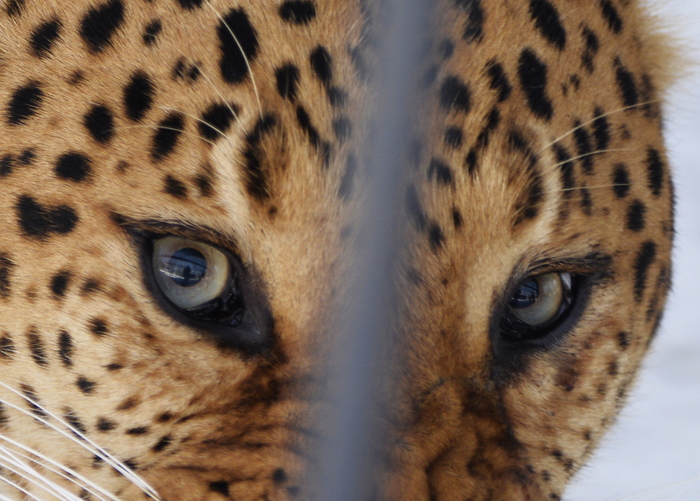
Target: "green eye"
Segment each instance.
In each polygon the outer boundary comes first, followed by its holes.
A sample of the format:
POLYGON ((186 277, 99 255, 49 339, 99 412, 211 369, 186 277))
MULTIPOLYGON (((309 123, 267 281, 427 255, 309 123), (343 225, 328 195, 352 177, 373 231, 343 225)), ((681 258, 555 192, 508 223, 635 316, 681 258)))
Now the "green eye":
POLYGON ((573 278, 571 273, 565 272, 554 272, 528 277, 518 285, 508 303, 507 311, 502 321, 502 336, 510 341, 525 341, 539 339, 545 337, 558 321, 566 315, 573 302, 573 278))
POLYGON ((152 265, 157 284, 167 299, 172 302, 175 306, 184 310, 195 310, 226 295, 230 287, 231 281, 231 268, 228 258, 223 252, 208 244, 193 240, 172 236, 158 239, 153 241, 152 265))

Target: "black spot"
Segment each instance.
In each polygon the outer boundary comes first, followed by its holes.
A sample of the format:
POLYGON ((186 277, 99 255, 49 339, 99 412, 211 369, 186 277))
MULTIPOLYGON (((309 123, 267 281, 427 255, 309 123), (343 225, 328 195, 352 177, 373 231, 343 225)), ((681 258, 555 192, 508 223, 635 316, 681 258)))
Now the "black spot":
POLYGON ((635 273, 634 290, 634 297, 637 302, 641 302, 645 291, 648 272, 650 267, 656 259, 657 248, 655 243, 651 241, 646 241, 641 247, 636 257, 634 268, 635 273))
POLYGON ((124 3, 120 0, 112 0, 99 6, 91 8, 81 21, 80 35, 87 44, 89 48, 93 52, 99 52, 104 50, 109 45, 114 32, 124 23, 124 3))
POLYGON ((246 185, 248 192, 259 200, 267 199, 270 196, 266 173, 264 171, 261 159, 263 152, 261 146, 261 142, 264 138, 277 124, 277 119, 272 115, 268 114, 258 120, 253 130, 246 137, 247 148, 244 151, 245 164, 247 173, 246 185))
POLYGON ((82 422, 78 417, 73 409, 68 408, 65 412, 63 416, 65 420, 72 428, 73 433, 80 438, 80 434, 84 435, 88 432, 86 428, 82 422))
POLYGON ((148 434, 149 430, 147 427, 137 427, 128 429, 125 433, 128 435, 131 435, 136 436, 148 434))
POLYGON ((58 350, 58 354, 60 359, 65 367, 69 367, 73 365, 72 359, 74 348, 74 344, 71 336, 66 330, 61 330, 59 334, 58 350))
POLYGON ((43 23, 32 32, 30 40, 30 45, 35 56, 41 58, 49 56, 52 48, 57 39, 59 38, 62 27, 61 23, 57 18, 43 23))
POLYGON ((296 65, 288 64, 278 68, 275 72, 277 90, 281 97, 288 100, 293 101, 296 99, 298 86, 300 78, 300 72, 296 65))
POLYGON ((198 174, 194 180, 199 192, 202 197, 210 197, 213 193, 213 188, 211 179, 208 175, 198 174))
POLYGON ((32 357, 35 363, 41 367, 45 367, 48 365, 48 361, 45 348, 43 341, 36 330, 33 329, 28 332, 27 336, 28 342, 32 357))
POLYGON ((458 231, 463 225, 463 217, 461 213, 458 209, 454 208, 452 212, 452 216, 454 228, 458 231))
POLYGON ((629 205, 627 213, 627 228, 632 231, 638 232, 644 229, 645 225, 645 215, 647 210, 645 205, 640 200, 636 200, 629 205))
POLYGON ((487 73, 490 79, 490 87, 498 92, 498 98, 499 102, 505 101, 510 95, 512 91, 512 87, 506 75, 502 65, 492 60, 487 66, 487 73))
POLYGON ((624 198, 629 193, 630 187, 630 181, 628 171, 625 165, 620 163, 615 166, 613 174, 613 190, 617 198, 624 198))
POLYGON ((227 82, 233 84, 242 82, 247 76, 249 72, 249 65, 253 63, 258 53, 259 45, 256 32, 250 22, 244 9, 232 9, 221 21, 217 29, 220 51, 221 49, 220 69, 223 79, 227 82))
POLYGON ((225 496, 229 496, 229 483, 224 481, 218 481, 214 482, 210 482, 209 486, 210 492, 215 492, 221 494, 225 496))
POLYGON ((285 470, 281 468, 278 468, 273 472, 272 477, 273 482, 278 485, 285 483, 288 479, 288 478, 287 474, 285 470))
POLYGON ((522 51, 519 59, 518 72, 521 86, 526 95, 529 107, 535 115, 546 120, 551 120, 553 113, 553 108, 552 103, 546 92, 547 80, 547 67, 540 60, 532 49, 528 48, 522 51))
POLYGON ((12 94, 7 111, 7 119, 10 125, 22 125, 31 117, 37 113, 43 101, 44 93, 40 87, 40 83, 36 81, 32 81, 15 90, 12 94))
POLYGON ((547 0, 531 0, 529 10, 537 28, 547 40, 560 50, 564 49, 566 42, 566 32, 561 23, 559 14, 555 7, 547 0))
POLYGON ((589 27, 583 27, 583 36, 585 40, 585 48, 581 55, 582 64, 590 74, 595 70, 593 62, 600 48, 600 43, 596 34, 589 27))
POLYGON ((50 419, 48 415, 41 404, 37 394, 33 387, 29 385, 25 384, 21 384, 20 389, 24 396, 28 406, 31 412, 40 419, 46 420, 50 419))
POLYGON ((463 135, 462 130, 458 127, 452 126, 447 128, 444 134, 444 140, 445 144, 453 148, 457 149, 461 147, 463 143, 463 135))
POLYGON ((20 164, 25 166, 30 165, 31 165, 36 157, 35 152, 31 149, 27 149, 22 152, 22 153, 19 158, 19 160, 20 164))
POLYGON ((81 153, 74 152, 70 152, 60 156, 56 162, 55 171, 56 174, 59 178, 75 182, 82 182, 91 174, 91 163, 90 159, 81 153))
POLYGON ((426 215, 415 187, 412 183, 407 189, 405 201, 409 216, 416 226, 421 231, 426 227, 427 221, 426 215))
POLYGON ((443 82, 440 91, 440 103, 443 108, 464 112, 468 112, 471 107, 471 96, 467 85, 455 76, 447 76, 443 82))
POLYGON ((470 176, 475 176, 478 166, 478 157, 477 152, 472 148, 468 153, 465 158, 465 165, 470 176))
POLYGON ((165 179, 165 186, 164 191, 169 194, 177 198, 183 199, 187 197, 188 193, 187 186, 181 181, 175 178, 168 174, 165 179))
POLYGON ((620 346, 620 348, 625 349, 629 347, 631 343, 630 338, 630 334, 627 332, 622 331, 618 333, 617 338, 618 346, 620 346))
POLYGON ((594 112, 596 117, 593 122, 592 126, 593 128, 593 132, 596 142, 596 150, 604 150, 608 148, 610 141, 610 126, 608 120, 604 115, 604 111, 597 107, 594 112))
POLYGON ((128 459, 123 461, 123 464, 128 468, 133 471, 134 471, 138 470, 139 466, 137 462, 133 459, 128 459))
POLYGON ((443 246, 445 238, 442 230, 438 224, 432 223, 429 229, 429 242, 432 250, 437 251, 443 246))
POLYGON ((149 47, 154 45, 156 43, 158 35, 162 32, 162 24, 160 20, 154 20, 147 25, 144 30, 143 37, 144 44, 149 47))
POLYGON ((297 117, 297 121, 302 129, 306 132, 312 145, 317 149, 319 148, 321 143, 320 136, 317 129, 313 125, 311 122, 310 116, 303 106, 298 106, 296 115, 297 117))
POLYGON ((353 191, 355 175, 358 167, 355 155, 351 153, 347 158, 346 169, 341 180, 338 191, 338 195, 344 200, 349 199, 353 191))
POLYGON ((63 298, 68 287, 70 283, 72 276, 70 272, 65 270, 62 270, 53 276, 50 282, 50 289, 53 294, 56 298, 63 298))
POLYGON ((155 94, 155 88, 150 78, 144 73, 139 71, 133 74, 128 84, 124 89, 123 99, 127 117, 133 121, 138 121, 142 119, 148 110, 152 107, 155 94))
POLYGON ((116 428, 118 426, 114 422, 106 418, 100 417, 102 418, 99 418, 96 426, 99 431, 105 432, 110 431, 116 428))
POLYGON ((279 12, 282 19, 288 22, 296 24, 308 24, 316 17, 316 11, 314 3, 312 1, 292 0, 287 0, 279 7, 279 12))
POLYGON ((0 177, 5 177, 12 173, 13 168, 15 161, 15 156, 8 154, 0 158, 0 177))
POLYGON ((332 59, 328 51, 323 46, 319 46, 310 53, 310 64, 314 73, 321 82, 327 87, 329 86, 332 80, 332 59))
POLYGON ((228 130, 238 111, 238 108, 234 105, 229 105, 216 103, 209 106, 207 110, 202 114, 202 118, 198 125, 199 131, 204 138, 213 141, 220 137, 223 137, 228 130))
POLYGON ((11 296, 11 281, 14 264, 7 254, 3 253, 0 253, 0 297, 5 298, 11 296))
POLYGON ((333 120, 332 125, 334 133, 337 139, 341 144, 347 141, 351 137, 352 133, 352 122, 346 117, 342 116, 333 120))
POLYGON ((466 13, 468 17, 462 36, 467 43, 477 42, 481 40, 483 36, 484 12, 479 0, 454 0, 456 5, 466 13))
POLYGON ((104 144, 110 141, 114 135, 114 117, 112 111, 104 105, 93 105, 88 113, 84 117, 83 123, 90 134, 97 142, 104 144))
POLYGON ((123 369, 124 366, 122 364, 116 363, 111 363, 105 366, 105 368, 109 371, 111 372, 116 371, 123 369))
POLYGON ((24 234, 29 237, 42 240, 48 237, 51 233, 64 234, 70 233, 74 228, 78 221, 78 217, 74 209, 66 205, 50 206, 42 206, 32 197, 28 195, 21 195, 15 207, 18 217, 18 223, 24 234))
POLYGON ((594 165, 593 160, 594 152, 590 135, 585 127, 580 122, 575 121, 573 131, 579 160, 586 174, 592 174, 594 165))
POLYGON ((100 337, 107 335, 109 332, 106 322, 102 319, 98 318, 94 318, 89 321, 88 326, 91 332, 100 337))
POLYGON ((430 162, 429 167, 427 172, 428 180, 433 181, 431 180, 436 179, 438 183, 445 185, 452 185, 454 181, 453 180, 453 175, 450 167, 446 164, 436 159, 432 159, 430 162))
POLYGON ((25 0, 8 0, 5 8, 8 15, 12 17, 17 17, 21 15, 25 7, 25 0))
POLYGON ((4 333, 0 338, 0 358, 7 360, 12 359, 16 351, 14 343, 12 338, 8 333, 4 333))
POLYGON ((555 144, 553 148, 555 155, 556 162, 559 167, 563 191, 563 196, 566 198, 571 198, 572 190, 575 186, 574 164, 571 160, 571 155, 562 145, 555 144))
POLYGON ((619 15, 616 8, 610 0, 600 0, 600 6, 602 10, 603 16, 607 22, 610 29, 615 33, 621 33, 623 26, 623 22, 619 15))
POLYGON ((101 287, 99 281, 95 279, 86 279, 81 288, 81 295, 90 295, 95 292, 99 291, 101 287))
POLYGON ((333 107, 342 107, 346 105, 348 100, 348 96, 347 92, 340 88, 335 86, 330 86, 327 90, 327 96, 330 103, 333 107))
POLYGON ((157 130, 153 137, 152 143, 151 156, 155 162, 159 162, 173 152, 184 129, 184 117, 178 113, 171 113, 158 124, 157 130))
POLYGON ((183 9, 190 10, 194 10, 198 8, 202 8, 203 0, 177 0, 179 4, 183 9))
POLYGON ((157 443, 151 448, 152 452, 157 453, 161 452, 169 446, 172 442, 172 438, 169 434, 165 436, 161 437, 157 443))
POLYGON ((438 49, 440 55, 443 60, 446 60, 452 57, 455 49, 455 45, 450 39, 445 39, 440 42, 438 49))
POLYGON ((92 394, 97 384, 96 382, 89 380, 83 376, 79 376, 76 381, 76 385, 84 394, 88 395, 92 394))
POLYGON ((582 209, 585 214, 590 216, 592 213, 592 207, 593 205, 591 197, 590 192, 587 188, 580 188, 579 191, 581 197, 580 204, 582 209))
POLYGON ((497 128, 500 123, 500 113, 497 108, 493 108, 487 117, 487 122, 483 129, 482 129, 477 137, 477 143, 479 147, 484 148, 488 146, 490 136, 493 131, 497 128))
POLYGON ((539 213, 539 206, 544 196, 544 190, 541 177, 538 173, 532 173, 532 174, 524 193, 524 202, 517 207, 516 225, 526 220, 533 220, 539 213))
POLYGON ((646 159, 647 168, 648 186, 654 196, 660 196, 663 187, 664 169, 664 164, 658 150, 651 148, 647 149, 647 161, 646 159))
POLYGON ((639 99, 637 86, 633 74, 624 66, 618 57, 615 62, 616 70, 616 78, 618 87, 620 91, 623 102, 626 107, 629 107, 637 105, 639 99))

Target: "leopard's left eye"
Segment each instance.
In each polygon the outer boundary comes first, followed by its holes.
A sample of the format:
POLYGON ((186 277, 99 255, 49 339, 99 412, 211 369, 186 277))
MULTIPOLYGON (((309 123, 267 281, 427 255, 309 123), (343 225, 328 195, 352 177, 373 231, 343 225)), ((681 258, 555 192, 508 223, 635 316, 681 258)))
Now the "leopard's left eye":
POLYGON ((204 242, 172 236, 157 239, 153 241, 152 266, 157 284, 165 297, 175 306, 186 311, 196 310, 227 295, 231 282, 231 268, 228 258, 223 252, 204 242))
POLYGON ((511 342, 533 341, 546 337, 549 333, 567 313, 571 307, 574 299, 573 277, 571 273, 565 272, 553 272, 530 276, 518 284, 508 303, 506 312, 501 321, 501 334, 504 339, 511 342))

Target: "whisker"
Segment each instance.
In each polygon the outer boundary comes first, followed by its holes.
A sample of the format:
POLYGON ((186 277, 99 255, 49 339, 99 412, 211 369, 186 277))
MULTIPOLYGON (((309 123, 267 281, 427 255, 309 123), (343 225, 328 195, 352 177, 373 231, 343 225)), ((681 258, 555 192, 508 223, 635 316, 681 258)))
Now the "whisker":
POLYGON ((250 63, 239 41, 228 24, 226 22, 220 14, 211 4, 207 3, 207 4, 226 28, 235 42, 239 49, 248 69, 250 76, 258 107, 260 115, 260 119, 263 119, 263 113, 259 94, 257 86, 250 63))
POLYGON ((72 432, 69 433, 55 426, 47 420, 33 414, 28 411, 2 399, 4 404, 44 424, 70 440, 80 445, 88 451, 98 456, 137 486, 148 496, 156 500, 160 500, 160 496, 147 482, 116 458, 93 442, 90 438, 56 415, 37 402, 9 386, 4 383, 0 382, 0 385, 43 411, 49 416, 57 421, 72 432), (71 434, 74 434, 83 440, 78 440, 71 434))
MULTIPOLYGON (((218 95, 219 97, 231 113, 238 123, 240 120, 238 115, 233 107, 229 103, 221 91, 219 86, 215 85, 213 81, 209 77, 205 71, 200 67, 200 74, 210 86, 218 95)), ((204 29, 204 25, 200 21, 200 26, 204 29)))
POLYGON ((71 493, 54 482, 46 478, 33 467, 17 458, 13 452, 4 447, 0 447, 0 460, 4 468, 10 471, 44 491, 60 499, 64 499, 68 501, 80 501, 80 498, 71 493))
POLYGON ((655 99, 616 109, 612 111, 600 114, 589 120, 584 122, 573 128, 564 134, 558 137, 551 142, 540 149, 536 154, 538 155, 544 151, 572 134, 578 130, 589 125, 599 119, 608 117, 614 114, 656 103, 661 102, 661 99, 655 99))
POLYGON ((628 182, 623 184, 610 184, 602 185, 582 186, 570 188, 566 188, 555 190, 545 192, 551 194, 576 191, 585 189, 589 190, 598 189, 608 188, 623 187, 629 187, 630 185, 628 182))
POLYGON ((211 145, 215 145, 215 143, 197 134, 193 133, 180 129, 168 127, 164 127, 155 125, 125 125, 115 127, 114 130, 135 129, 142 128, 154 130, 168 130, 176 132, 195 137, 211 145))
POLYGON ((641 496, 650 495, 650 499, 667 499, 661 496, 662 492, 658 491, 674 488, 679 488, 683 489, 676 493, 673 497, 667 498, 672 500, 677 498, 683 494, 695 484, 700 481, 700 476, 695 477, 659 486, 652 487, 630 494, 618 498, 614 501, 629 501, 636 498, 640 498, 641 496))
MULTIPOLYGON (((36 501, 43 501, 38 498, 29 492, 24 488, 16 483, 10 480, 3 476, 0 476, 0 481, 4 482, 8 484, 23 493, 30 498, 36 501)), ((5 498, 11 500, 9 501, 13 501, 9 498, 5 498)))
POLYGON ((621 148, 619 149, 610 149, 598 150, 590 152, 585 153, 580 155, 569 158, 568 159, 552 165, 544 169, 544 173, 548 173, 557 168, 570 162, 573 162, 584 158, 601 154, 605 153, 616 152, 623 152, 636 151, 631 148, 621 148))
MULTIPOLYGON (((228 134, 227 134, 208 122, 198 117, 197 116, 175 108, 163 106, 159 106, 159 109, 166 111, 176 112, 184 115, 194 120, 207 126, 224 138, 232 145, 232 142, 228 134)), ((228 109, 232 108, 227 104, 228 109)), ((210 142, 211 145, 216 143, 210 142)), ((238 119, 234 114, 234 118, 238 119)), ((202 138, 203 140, 207 139, 202 138)))
MULTIPOLYGON (((16 451, 12 451, 16 454, 21 456, 30 461, 34 462, 51 471, 69 480, 87 490, 92 494, 103 500, 109 499, 113 501, 118 501, 118 498, 79 473, 68 467, 61 464, 49 457, 23 444, 0 434, 0 439, 41 459, 45 463, 42 463, 36 459, 16 451), (50 467, 46 463, 56 467, 56 469, 50 467), (108 498, 102 497, 101 493, 108 498), (84 483, 76 481, 79 480, 84 483)), ((5 449, 5 445, 0 447, 5 449)))

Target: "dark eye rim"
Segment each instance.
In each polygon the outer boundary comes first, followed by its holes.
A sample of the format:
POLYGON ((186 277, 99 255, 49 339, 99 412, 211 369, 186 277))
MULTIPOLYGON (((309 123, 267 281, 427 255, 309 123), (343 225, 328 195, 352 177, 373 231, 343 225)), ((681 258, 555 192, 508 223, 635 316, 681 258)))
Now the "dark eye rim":
POLYGON ((221 348, 233 349, 248 355, 253 355, 263 352, 268 352, 271 348, 273 328, 273 321, 267 299, 260 281, 255 271, 245 267, 236 254, 212 241, 213 237, 197 235, 190 227, 157 223, 153 225, 126 226, 127 231, 135 243, 144 284, 147 290, 160 310, 177 322, 196 331, 217 344, 221 348), (152 257, 154 241, 170 236, 194 240, 210 245, 224 254, 228 259, 232 276, 237 282, 243 309, 241 321, 238 325, 202 319, 192 315, 196 310, 185 310, 174 305, 164 294, 157 282, 152 257))
POLYGON ((557 261, 552 260, 529 267, 526 271, 514 274, 504 292, 495 302, 490 323, 490 336, 494 360, 497 365, 509 366, 520 363, 523 357, 529 354, 551 350, 561 345, 575 328, 586 310, 594 293, 611 275, 610 269, 611 259, 608 255, 600 253, 592 253, 579 259, 564 259, 557 261), (572 278, 571 300, 566 311, 562 312, 556 320, 541 327, 535 328, 523 324, 525 329, 543 330, 534 337, 515 340, 504 334, 504 318, 508 318, 510 298, 515 294, 519 285, 529 277, 554 273, 570 273, 572 278))

